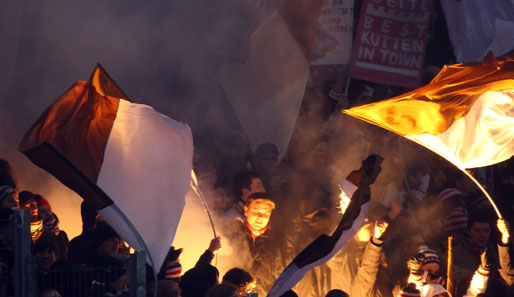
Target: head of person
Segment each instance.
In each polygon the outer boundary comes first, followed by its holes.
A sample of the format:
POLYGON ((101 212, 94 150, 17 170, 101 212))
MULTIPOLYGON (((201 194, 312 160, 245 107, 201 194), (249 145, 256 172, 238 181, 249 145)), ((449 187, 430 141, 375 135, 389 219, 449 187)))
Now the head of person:
POLYGON ((39 196, 38 206, 38 210, 39 216, 43 221, 45 221, 52 217, 53 215, 52 209, 50 203, 43 197, 39 195, 37 195, 35 196, 39 196))
POLYGON ((341 290, 337 289, 333 289, 327 293, 325 297, 349 297, 349 295, 345 292, 341 290))
POLYGON ((491 233, 491 229, 487 214, 483 212, 479 212, 471 215, 468 220, 468 230, 470 237, 471 243, 475 246, 480 248, 484 248, 487 246, 491 233))
POLYGON ((48 232, 49 233, 43 233, 36 242, 34 246, 34 252, 36 259, 36 263, 39 268, 43 270, 49 270, 51 265, 56 261, 56 256, 58 248, 57 240, 56 236, 52 233, 48 232))
POLYGON ((276 168, 278 164, 278 159, 279 153, 278 149, 275 144, 269 143, 262 143, 256 148, 255 155, 255 167, 258 172, 262 172, 267 174, 271 174, 276 168))
POLYGON ((118 253, 118 249, 120 241, 121 240, 119 236, 106 222, 101 222, 103 223, 99 223, 95 230, 92 233, 91 237, 92 243, 92 247, 97 255, 104 256, 110 256, 118 253))
POLYGON ((243 201, 246 202, 248 201, 248 197, 254 193, 259 192, 264 192, 266 191, 263 185, 261 180, 255 172, 248 171, 244 171, 235 175, 232 182, 232 189, 234 197, 243 201))
POLYGON ((15 188, 5 185, 4 186, 0 186, 0 208, 6 208, 17 209, 19 206, 19 197, 18 193, 15 188))
POLYGON ((239 297, 238 292, 236 287, 232 285, 228 284, 218 284, 211 288, 208 292, 206 296, 209 297, 239 297))
POLYGON ((96 227, 96 223, 98 215, 97 211, 92 207, 89 205, 84 201, 81 204, 81 214, 83 233, 85 233, 93 231, 96 227))
POLYGON ((423 178, 428 174, 428 167, 425 163, 421 162, 414 162, 407 167, 406 172, 406 177, 410 187, 415 189, 420 187, 422 183, 423 178))
POLYGON ((30 211, 31 221, 36 221, 39 219, 38 204, 37 198, 38 198, 36 195, 29 191, 23 191, 19 193, 19 201, 20 209, 26 209, 30 211))
POLYGON ((291 290, 289 290, 285 292, 279 297, 298 297, 298 296, 295 291, 291 290))
POLYGON ((248 272, 243 269, 239 268, 233 268, 226 272, 222 279, 222 283, 232 285, 236 287, 238 292, 238 296, 243 297, 252 290, 255 286, 255 280, 253 276, 248 272))
POLYGON ((15 224, 15 211, 10 208, 0 208, 0 234, 4 235, 7 240, 12 244, 14 244, 15 224))
POLYGON ((423 253, 423 260, 421 268, 422 274, 426 274, 426 278, 425 283, 432 283, 437 284, 441 281, 440 268, 441 263, 440 258, 437 253, 433 250, 425 246, 421 246, 417 253, 423 253))
POLYGON ((261 192, 251 194, 244 208, 244 215, 248 224, 250 231, 258 233, 266 229, 268 225, 272 212, 275 207, 275 203, 273 202, 268 194, 261 192))

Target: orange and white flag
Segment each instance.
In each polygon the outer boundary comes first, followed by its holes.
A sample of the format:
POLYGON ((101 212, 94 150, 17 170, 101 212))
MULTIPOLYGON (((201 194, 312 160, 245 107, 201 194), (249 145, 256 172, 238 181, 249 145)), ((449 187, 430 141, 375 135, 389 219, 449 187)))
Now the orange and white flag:
POLYGON ((508 57, 496 60, 490 53, 482 63, 458 64, 444 67, 430 84, 402 95, 386 100, 349 109, 342 112, 394 132, 420 144, 437 153, 462 169, 481 167, 505 161, 514 155, 514 58, 508 57))

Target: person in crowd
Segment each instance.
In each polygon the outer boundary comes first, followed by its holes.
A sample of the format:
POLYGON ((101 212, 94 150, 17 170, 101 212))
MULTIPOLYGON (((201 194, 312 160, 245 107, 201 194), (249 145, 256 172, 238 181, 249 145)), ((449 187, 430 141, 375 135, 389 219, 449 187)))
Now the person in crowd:
POLYGON ((504 219, 498 219, 497 223, 497 227, 501 234, 500 240, 498 244, 499 260, 500 267, 499 272, 500 276, 506 285, 509 296, 514 296, 514 268, 513 268, 509 252, 509 247, 511 244, 510 234, 509 227, 507 223, 504 219))
POLYGON ((417 253, 408 260, 407 265, 410 272, 407 283, 413 283, 416 285, 416 289, 421 290, 422 286, 427 283, 432 284, 442 284, 444 281, 440 273, 441 263, 439 255, 433 250, 425 246, 421 246, 417 253))
POLYGON ((31 222, 30 227, 30 232, 32 240, 34 244, 43 232, 43 220, 39 216, 38 207, 38 203, 35 195, 31 192, 27 191, 23 191, 19 193, 19 203, 21 209, 28 209, 30 212, 30 218, 31 222))
POLYGON ((222 279, 222 284, 226 284, 234 286, 236 288, 238 296, 241 297, 245 296, 249 293, 254 289, 256 285, 256 281, 250 272, 244 270, 244 269, 235 267, 237 268, 233 268, 226 272, 222 279))
POLYGON ((183 250, 182 248, 176 249, 172 245, 166 257, 163 265, 160 271, 157 276, 158 280, 166 279, 174 281, 178 284, 180 282, 180 278, 182 273, 182 268, 179 257, 183 250))
POLYGON ((453 253, 453 267, 454 281, 457 285, 464 279, 472 276, 481 262, 481 254, 486 251, 493 266, 493 270, 496 271, 498 267, 498 257, 494 247, 489 242, 491 230, 488 213, 480 212, 482 213, 474 213, 469 217, 467 230, 469 237, 463 239, 454 246, 453 253))
POLYGON ((38 210, 39 216, 43 221, 43 232, 50 232, 55 235, 58 239, 58 248, 56 251, 58 258, 66 258, 69 241, 68 237, 65 231, 59 229, 59 220, 56 214, 53 212, 49 202, 43 197, 41 195, 35 194, 35 197, 38 204, 38 210))
POLYGON ((84 266, 87 261, 87 252, 91 243, 91 239, 90 239, 92 231, 96 228, 96 219, 98 215, 97 212, 84 201, 81 204, 82 233, 70 241, 68 247, 68 259, 70 263, 76 266, 84 266))
POLYGON ((441 211, 442 223, 444 227, 444 231, 447 236, 454 236, 454 238, 459 237, 466 232, 468 221, 468 216, 466 206, 464 201, 462 192, 455 188, 448 188, 439 193, 439 199, 441 206, 441 211))
POLYGON ((19 197, 18 193, 15 188, 12 187, 7 185, 3 185, 5 186, 0 186, 0 208, 6 208, 17 209, 19 206, 19 197))
POLYGON ((247 202, 250 195, 257 192, 264 192, 266 191, 261 180, 257 174, 253 172, 249 171, 243 171, 235 175, 232 182, 232 187, 233 199, 231 208, 224 214, 224 218, 230 219, 235 217, 244 218, 244 208, 247 202))
POLYGON ((56 260, 56 254, 58 249, 56 236, 52 233, 46 232, 41 235, 34 245, 33 252, 35 256, 36 260, 37 280, 37 290, 41 293, 50 289, 54 289, 51 276, 49 272, 52 265, 56 260))
POLYGON ((279 297, 298 297, 298 296, 295 291, 291 290, 289 290, 285 292, 279 297))
POLYGON ((14 283, 8 278, 13 276, 14 272, 14 245, 15 223, 15 212, 9 208, 0 208, 0 296, 14 296, 14 283))
POLYGON ((404 179, 400 186, 396 187, 388 187, 389 190, 383 195, 381 203, 389 208, 393 200, 397 201, 402 208, 412 210, 420 203, 425 196, 429 185, 430 178, 427 165, 423 162, 413 162, 407 166, 404 179))
POLYGON ((218 284, 211 288, 208 292, 206 296, 209 297, 237 297, 239 296, 236 287, 232 285, 226 284, 218 284))
POLYGON ((271 189, 270 185, 271 179, 278 165, 279 159, 278 160, 279 153, 278 148, 272 143, 267 142, 261 144, 256 148, 254 156, 254 170, 258 175, 261 179, 263 184, 266 189, 271 189))
POLYGON ((91 234, 91 245, 89 246, 87 258, 87 266, 102 266, 104 261, 108 258, 118 253, 118 249, 120 238, 118 234, 105 222, 101 222, 91 234))
POLYGON ((371 295, 377 278, 377 274, 379 269, 381 257, 382 248, 384 240, 383 236, 389 224, 385 220, 375 221, 374 231, 373 235, 366 246, 357 270, 357 273, 352 281, 352 285, 349 291, 351 297, 365 297, 371 295))

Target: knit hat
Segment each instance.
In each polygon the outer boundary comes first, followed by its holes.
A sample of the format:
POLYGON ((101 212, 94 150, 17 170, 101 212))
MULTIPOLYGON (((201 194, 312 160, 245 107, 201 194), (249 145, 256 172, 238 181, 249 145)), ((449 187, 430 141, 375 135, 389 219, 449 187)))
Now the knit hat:
POLYGON ((110 238, 116 237, 120 237, 119 236, 106 222, 102 222, 97 225, 96 229, 92 232, 92 238, 91 236, 92 246, 93 250, 95 250, 106 240, 110 238))
POLYGON ((408 284, 408 285, 401 290, 397 297, 421 297, 421 294, 419 290, 417 289, 416 288, 415 284, 411 283, 408 284))
POLYGON ((451 295, 445 288, 438 284, 426 284, 422 287, 421 292, 422 290, 422 296, 427 297, 432 297, 439 294, 444 293, 446 293, 451 297, 451 295))
POLYGON ((0 208, 0 228, 3 228, 7 226, 10 222, 14 220, 15 213, 12 209, 8 208, 0 208))
POLYGON ((39 196, 38 205, 39 206, 48 206, 50 209, 51 211, 51 207, 50 203, 43 197, 44 196, 38 195, 39 196))
POLYGON ((423 264, 424 265, 432 263, 435 263, 440 264, 440 259, 438 255, 434 250, 430 249, 426 246, 420 246, 417 253, 421 253, 424 255, 423 264))
POLYGON ((444 229, 447 234, 451 234, 463 232, 467 228, 468 220, 468 215, 465 209, 464 205, 464 201, 462 200, 463 194, 458 189, 454 188, 449 188, 442 191, 439 195, 439 200, 443 203, 447 202, 451 199, 456 199, 461 206, 453 207, 448 215, 444 219, 444 229))
POLYGON ((182 271, 182 267, 180 263, 176 262, 177 263, 168 263, 166 270, 165 277, 165 279, 173 279, 178 281, 180 279, 182 271))
POLYGON ((17 192, 15 191, 17 190, 12 187, 4 185, 5 186, 0 186, 0 204, 1 204, 3 200, 13 193, 17 192))

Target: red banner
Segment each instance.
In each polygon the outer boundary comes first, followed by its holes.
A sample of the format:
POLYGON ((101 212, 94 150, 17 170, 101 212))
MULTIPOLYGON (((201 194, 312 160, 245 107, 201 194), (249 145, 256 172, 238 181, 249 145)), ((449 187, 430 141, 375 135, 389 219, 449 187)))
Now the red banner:
POLYGON ((432 4, 432 0, 364 0, 362 7, 358 29, 352 56, 352 65, 350 74, 352 77, 375 82, 412 88, 419 87, 423 69, 432 4))

